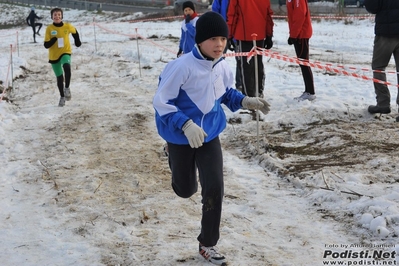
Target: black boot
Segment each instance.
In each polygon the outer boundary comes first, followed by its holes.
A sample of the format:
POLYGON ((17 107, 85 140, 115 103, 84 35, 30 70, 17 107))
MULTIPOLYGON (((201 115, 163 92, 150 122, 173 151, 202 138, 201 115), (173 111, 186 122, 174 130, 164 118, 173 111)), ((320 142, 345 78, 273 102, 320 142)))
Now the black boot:
POLYGON ((392 111, 391 110, 389 106, 385 107, 370 105, 368 108, 368 112, 372 114, 379 113, 384 114, 388 114, 392 111))

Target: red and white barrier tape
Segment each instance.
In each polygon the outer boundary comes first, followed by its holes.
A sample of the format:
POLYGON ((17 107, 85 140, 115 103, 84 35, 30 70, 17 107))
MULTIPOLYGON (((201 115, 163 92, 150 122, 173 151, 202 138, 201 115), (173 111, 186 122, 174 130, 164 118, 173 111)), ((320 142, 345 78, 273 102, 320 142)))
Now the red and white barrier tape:
MULTIPOLYGON (((357 78, 382 84, 399 87, 399 84, 393 84, 387 81, 383 81, 353 72, 342 69, 342 65, 333 68, 332 64, 322 64, 318 62, 311 62, 308 60, 282 55, 276 52, 271 52, 263 48, 253 47, 250 52, 232 53, 228 53, 224 55, 227 57, 246 56, 248 61, 255 55, 261 55, 269 57, 275 59, 307 66, 314 68, 320 69, 334 73, 357 78)), ((396 72, 388 72, 390 73, 399 74, 396 72)), ((374 71, 377 72, 385 72, 383 71, 374 71)), ((371 71, 368 68, 367 71, 371 71)))

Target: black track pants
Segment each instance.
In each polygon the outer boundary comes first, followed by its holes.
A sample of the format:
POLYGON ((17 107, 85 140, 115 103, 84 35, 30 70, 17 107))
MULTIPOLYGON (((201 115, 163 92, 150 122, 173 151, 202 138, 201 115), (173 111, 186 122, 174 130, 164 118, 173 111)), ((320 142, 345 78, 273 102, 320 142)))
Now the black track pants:
POLYGON ((223 160, 220 141, 218 137, 207 143, 204 143, 202 147, 194 149, 187 145, 179 145, 168 143, 169 153, 169 163, 172 173, 172 187, 177 195, 184 198, 188 198, 198 191, 197 168, 199 175, 199 179, 202 189, 202 209, 201 232, 197 239, 201 243, 206 246, 215 246, 219 239, 219 232, 222 208, 222 203, 224 192, 223 169, 223 160))

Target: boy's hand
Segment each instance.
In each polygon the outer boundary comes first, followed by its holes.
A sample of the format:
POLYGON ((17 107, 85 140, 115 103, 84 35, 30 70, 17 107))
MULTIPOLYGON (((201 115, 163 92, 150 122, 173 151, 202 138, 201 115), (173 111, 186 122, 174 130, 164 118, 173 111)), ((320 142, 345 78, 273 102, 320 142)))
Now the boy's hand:
POLYGON ((270 106, 263 98, 255 97, 250 97, 246 96, 242 101, 242 107, 253 110, 258 109, 264 114, 267 115, 270 110, 270 106))
POLYGON ((75 45, 76 47, 80 47, 81 46, 81 42, 78 38, 78 40, 75 40, 75 45))
POLYGON ((185 18, 185 22, 186 24, 190 22, 191 18, 190 14, 189 16, 188 14, 185 18))
POLYGON ((198 148, 202 146, 205 138, 207 135, 202 128, 197 125, 190 119, 184 125, 182 129, 189 142, 190 147, 193 148, 198 148))

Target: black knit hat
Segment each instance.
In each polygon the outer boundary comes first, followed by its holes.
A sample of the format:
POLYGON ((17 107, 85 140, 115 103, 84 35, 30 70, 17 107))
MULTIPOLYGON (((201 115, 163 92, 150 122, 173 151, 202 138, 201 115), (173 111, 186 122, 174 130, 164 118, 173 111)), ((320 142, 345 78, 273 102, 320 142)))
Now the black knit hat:
POLYGON ((184 2, 182 6, 182 10, 184 11, 184 9, 188 7, 191 8, 195 13, 195 7, 193 3, 194 2, 189 1, 185 1, 187 2, 184 2))
POLYGON ((198 44, 212 37, 216 37, 221 36, 228 38, 228 28, 226 23, 223 17, 219 13, 208 11, 199 17, 196 23, 196 29, 195 42, 198 44))

